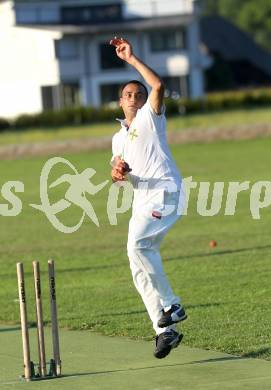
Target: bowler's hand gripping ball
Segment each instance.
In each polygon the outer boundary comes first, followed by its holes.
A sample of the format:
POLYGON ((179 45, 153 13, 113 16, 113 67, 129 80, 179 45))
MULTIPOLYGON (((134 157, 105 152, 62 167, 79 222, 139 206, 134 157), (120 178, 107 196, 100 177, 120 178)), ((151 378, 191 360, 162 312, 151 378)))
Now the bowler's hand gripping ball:
POLYGON ((123 160, 121 160, 120 169, 121 173, 125 175, 127 173, 131 172, 132 169, 129 167, 128 163, 127 163, 123 160))

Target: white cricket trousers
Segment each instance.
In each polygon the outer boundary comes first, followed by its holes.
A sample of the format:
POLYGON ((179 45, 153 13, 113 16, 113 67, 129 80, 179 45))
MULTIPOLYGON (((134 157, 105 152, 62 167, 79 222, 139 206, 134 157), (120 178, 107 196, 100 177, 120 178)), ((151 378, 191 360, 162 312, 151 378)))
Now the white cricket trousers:
POLYGON ((177 212, 180 192, 170 193, 164 190, 159 190, 151 201, 142 205, 133 208, 133 212, 129 224, 129 228, 127 249, 133 280, 136 288, 141 296, 153 324, 153 327, 157 335, 162 333, 169 329, 175 329, 175 324, 166 328, 160 328, 156 325, 162 314, 162 309, 168 310, 172 304, 180 303, 180 299, 173 293, 164 271, 160 254, 160 246, 164 237, 173 224, 177 221, 180 216, 177 212), (157 213, 162 213, 161 219, 153 216, 153 211, 157 213))

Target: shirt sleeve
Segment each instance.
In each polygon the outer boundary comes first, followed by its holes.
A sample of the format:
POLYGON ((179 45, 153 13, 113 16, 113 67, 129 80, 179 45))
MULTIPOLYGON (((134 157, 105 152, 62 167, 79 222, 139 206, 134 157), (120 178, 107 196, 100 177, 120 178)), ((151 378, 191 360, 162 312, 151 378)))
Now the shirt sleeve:
POLYGON ((148 122, 148 124, 152 129, 154 131, 161 132, 165 132, 166 128, 166 127, 165 106, 163 105, 161 109, 161 114, 157 114, 153 109, 150 103, 150 100, 148 99, 144 106, 140 109, 141 120, 148 122))
POLYGON ((120 147, 120 143, 118 141, 118 133, 117 133, 113 136, 112 141, 112 157, 110 161, 110 165, 113 166, 115 156, 121 156, 122 152, 120 147))

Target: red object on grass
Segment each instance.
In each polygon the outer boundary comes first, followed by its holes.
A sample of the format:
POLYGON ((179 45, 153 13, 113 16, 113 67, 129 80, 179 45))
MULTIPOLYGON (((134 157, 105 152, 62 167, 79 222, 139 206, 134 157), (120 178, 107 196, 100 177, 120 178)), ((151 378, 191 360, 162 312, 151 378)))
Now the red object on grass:
POLYGON ((216 247, 217 246, 217 242, 215 240, 211 240, 209 243, 209 247, 212 248, 216 247))

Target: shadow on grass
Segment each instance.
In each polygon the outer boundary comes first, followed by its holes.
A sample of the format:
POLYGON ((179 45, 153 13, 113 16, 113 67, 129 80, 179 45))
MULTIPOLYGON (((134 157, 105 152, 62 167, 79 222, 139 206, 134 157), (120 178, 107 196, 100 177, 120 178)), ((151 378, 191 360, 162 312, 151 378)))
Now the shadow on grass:
MULTIPOLYGON (((271 249, 271 245, 265 245, 263 246, 258 246, 254 247, 242 248, 237 249, 220 251, 215 249, 211 252, 200 253, 188 255, 180 255, 172 257, 164 257, 164 261, 184 260, 196 258, 215 256, 223 256, 223 255, 239 253, 253 251, 258 251, 266 249, 271 249)), ((57 269, 57 274, 69 273, 84 272, 94 272, 100 270, 113 269, 123 267, 127 267, 128 263, 126 260, 121 263, 117 263, 108 265, 109 264, 98 265, 85 267, 81 267, 62 269, 57 269)), ((1 274, 0 272, 0 277, 5 278, 14 278, 14 274, 1 274)), ((32 272, 25 272, 25 276, 32 276, 32 272)), ((45 271, 42 271, 41 274, 45 274, 45 271)))
MULTIPOLYGON (((117 312, 111 312, 101 313, 100 312, 99 317, 106 317, 123 316, 130 315, 143 314, 147 313, 147 311, 143 309, 141 310, 136 310, 117 312)), ((215 303, 197 304, 190 304, 185 305, 186 310, 187 309, 190 309, 202 307, 210 307, 224 305, 223 301, 222 303, 213 302, 215 303)))
POLYGON ((216 358, 206 359, 204 360, 194 361, 190 363, 185 363, 188 364, 195 364, 210 363, 219 362, 237 360, 246 360, 247 358, 243 356, 224 356, 226 357, 216 358))
POLYGON ((219 256, 223 255, 239 253, 257 250, 271 249, 271 245, 264 245, 266 246, 261 246, 244 248, 229 250, 220 251, 218 250, 214 250, 214 252, 198 253, 199 254, 187 255, 183 255, 166 258, 163 260, 166 261, 181 260, 204 257, 215 256, 219 256))
POLYGON ((214 303, 198 304, 187 304, 185 305, 185 309, 191 309, 204 307, 204 308, 208 307, 219 306, 226 304, 222 302, 217 303, 219 302, 212 302, 214 303))
MULTIPOLYGON (((62 269, 57 269, 57 275, 68 273, 85 272, 95 272, 98 270, 115 269, 113 268, 127 267, 129 262, 125 261, 123 263, 119 263, 107 265, 108 264, 83 267, 70 268, 62 269)), ((15 272, 13 273, 8 273, 10 274, 4 273, 0 273, 0 277, 2 278, 16 280, 16 274, 15 272)), ((33 277, 33 272, 31 271, 25 271, 24 274, 25 278, 32 277, 33 277)), ((41 275, 45 275, 48 273, 45 271, 41 271, 40 273, 41 275)))
POLYGON ((271 347, 265 347, 254 351, 250 351, 246 353, 242 354, 242 357, 247 358, 259 358, 264 359, 268 357, 270 358, 271 356, 271 347))
POLYGON ((142 367, 133 368, 121 369, 102 371, 91 372, 85 373, 79 373, 69 374, 62 376, 65 378, 86 376, 99 375, 109 374, 123 372, 140 371, 142 370, 157 369, 161 370, 161 368, 174 367, 190 365, 197 364, 204 364, 222 362, 233 361, 246 360, 246 358, 237 356, 224 356, 226 357, 217 358, 202 360, 194 361, 183 363, 169 364, 157 365, 142 367))
POLYGON ((104 317, 111 316, 109 317, 129 315, 143 314, 147 313, 147 311, 143 309, 141 310, 135 310, 119 312, 111 312, 113 313, 108 312, 104 313, 100 313, 100 317, 104 317))
MULTIPOLYGON (((9 326, 11 327, 6 326, 5 328, 4 324, 2 328, 0 324, 0 333, 4 332, 8 332, 19 331, 21 330, 21 326, 19 325, 9 326)), ((34 321, 28 321, 28 328, 30 329, 35 328, 37 327, 37 323, 34 321)), ((43 321, 44 326, 51 326, 51 321, 43 321)))
MULTIPOLYGON (((246 252, 250 251, 257 250, 271 249, 271 245, 265 245, 263 246, 258 246, 254 247, 242 248, 230 250, 218 251, 220 250, 215 250, 212 252, 201 253, 189 255, 182 255, 171 257, 165 257, 164 260, 165 262, 174 260, 191 259, 200 257, 204 257, 224 255, 237 253, 246 252)), ((79 267, 75 268, 63 269, 58 270, 58 273, 67 273, 87 271, 92 271, 108 269, 115 268, 123 267, 127 267, 128 263, 129 262, 125 261, 121 263, 98 265, 86 267, 79 267)))
POLYGON ((1 328, 0 326, 0 332, 8 332, 17 331, 21 330, 20 326, 15 326, 13 327, 5 327, 1 328))

